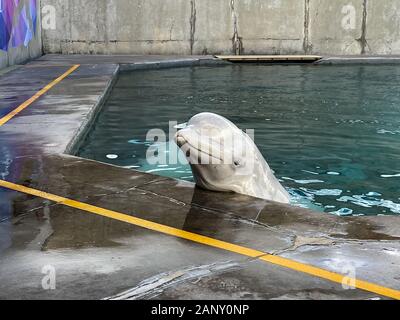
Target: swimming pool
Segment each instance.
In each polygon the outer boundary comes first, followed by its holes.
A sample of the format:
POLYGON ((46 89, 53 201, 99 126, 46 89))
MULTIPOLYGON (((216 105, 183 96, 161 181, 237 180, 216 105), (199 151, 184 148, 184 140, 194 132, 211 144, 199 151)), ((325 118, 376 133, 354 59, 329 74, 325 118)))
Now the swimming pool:
POLYGON ((254 129, 256 144, 279 179, 292 196, 294 204, 339 215, 359 215, 400 214, 400 66, 390 65, 317 66, 313 65, 245 65, 240 64, 208 67, 194 67, 157 70, 146 70, 122 73, 91 131, 78 152, 79 156, 130 168, 190 181, 194 180, 188 164, 171 164, 149 165, 146 160, 146 153, 151 143, 145 139, 149 129, 159 128, 168 133, 169 121, 185 122, 196 113, 207 111, 217 113, 229 119, 242 129, 254 129))

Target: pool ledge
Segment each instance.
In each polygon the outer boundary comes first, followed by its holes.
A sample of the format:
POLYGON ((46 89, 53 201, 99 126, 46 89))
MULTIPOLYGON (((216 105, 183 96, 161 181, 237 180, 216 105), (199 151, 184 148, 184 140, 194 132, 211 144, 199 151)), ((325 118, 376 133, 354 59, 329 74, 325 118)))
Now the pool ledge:
MULTIPOLYGON (((81 64, 78 69, 19 115, 0 128, 0 163, 3 179, 14 183, 169 226, 288 258, 340 273, 354 267, 358 278, 400 290, 398 267, 400 263, 400 217, 339 217, 235 194, 213 193, 195 188, 193 184, 122 168, 72 156, 90 127, 113 85, 119 70, 128 70, 214 64, 221 63, 212 57, 140 56, 82 56, 47 55, 0 76, 1 105, 18 105, 74 64, 81 64)), ((0 267, 1 298, 98 299, 114 295, 155 276, 162 279, 178 272, 184 273, 188 280, 161 287, 156 297, 173 299, 206 297, 220 299, 245 296, 253 299, 292 298, 317 299, 370 299, 383 296, 360 290, 343 290, 341 285, 283 268, 262 265, 256 261, 233 254, 175 238, 108 219, 15 191, 7 191, 2 198, 10 200, 1 207, 10 214, 0 222, 2 240, 0 267), (61 274, 56 291, 50 292, 39 288, 42 267, 46 265, 55 265, 61 274), (195 277, 197 270, 207 270, 205 277, 195 277)))

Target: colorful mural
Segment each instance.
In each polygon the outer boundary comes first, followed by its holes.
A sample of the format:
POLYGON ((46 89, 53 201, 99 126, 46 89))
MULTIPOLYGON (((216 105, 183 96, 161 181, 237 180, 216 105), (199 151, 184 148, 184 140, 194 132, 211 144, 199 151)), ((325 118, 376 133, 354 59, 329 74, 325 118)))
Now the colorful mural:
POLYGON ((11 47, 18 47, 22 45, 27 46, 34 36, 35 36, 37 27, 37 0, 0 0, 0 50, 6 51, 11 47))

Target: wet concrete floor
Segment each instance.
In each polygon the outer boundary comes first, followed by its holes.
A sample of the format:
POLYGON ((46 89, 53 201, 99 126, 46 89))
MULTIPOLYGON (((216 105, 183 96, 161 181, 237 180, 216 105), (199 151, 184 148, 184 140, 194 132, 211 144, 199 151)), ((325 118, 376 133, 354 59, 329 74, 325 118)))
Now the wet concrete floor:
MULTIPOLYGON (((389 288, 400 290, 400 217, 392 216, 362 217, 338 217, 234 194, 213 193, 195 188, 193 184, 117 167, 68 155, 73 152, 93 118, 120 68, 166 67, 214 62, 211 57, 105 56, 72 56, 48 55, 0 76, 0 119, 74 64, 82 64, 77 70, 0 128, 0 179, 176 228, 276 255, 331 271, 356 277, 389 288)), ((131 224, 90 213, 42 198, 0 187, 0 299, 310 299, 384 299, 388 297, 358 289, 349 289, 338 283, 238 254, 141 228, 131 224), (42 283, 49 269, 55 271, 55 290, 44 289, 42 283)))

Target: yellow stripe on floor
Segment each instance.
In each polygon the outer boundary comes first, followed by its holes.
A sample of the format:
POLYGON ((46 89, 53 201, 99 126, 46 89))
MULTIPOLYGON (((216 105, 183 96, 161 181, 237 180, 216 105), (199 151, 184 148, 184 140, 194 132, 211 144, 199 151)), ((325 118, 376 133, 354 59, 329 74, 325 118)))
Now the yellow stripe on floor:
POLYGON ((31 188, 1 180, 0 181, 0 186, 9 189, 53 201, 60 204, 94 214, 124 222, 141 227, 194 242, 232 252, 273 264, 310 275, 341 284, 346 283, 354 283, 356 288, 391 298, 400 300, 400 291, 350 277, 323 269, 310 265, 257 250, 194 233, 175 228, 118 212, 95 206, 31 188))
POLYGON ((14 117, 19 113, 25 109, 38 99, 52 88, 59 83, 78 68, 79 68, 79 64, 73 66, 67 71, 63 74, 48 84, 34 95, 8 114, 0 119, 0 126, 4 125, 6 123, 14 117))

